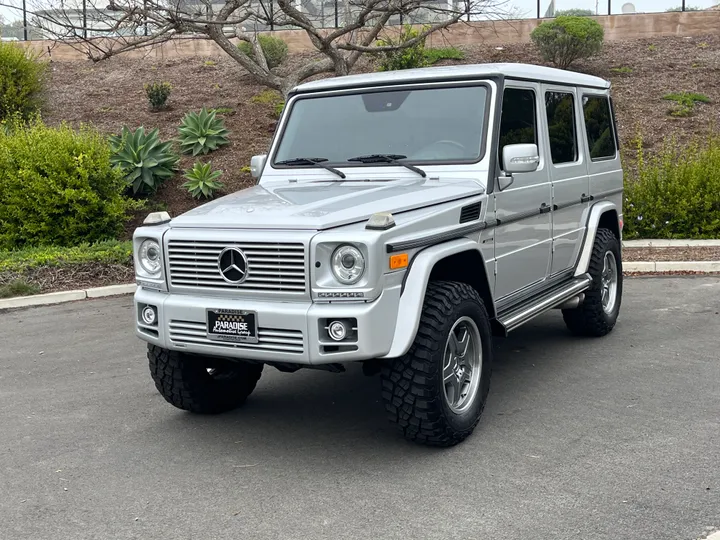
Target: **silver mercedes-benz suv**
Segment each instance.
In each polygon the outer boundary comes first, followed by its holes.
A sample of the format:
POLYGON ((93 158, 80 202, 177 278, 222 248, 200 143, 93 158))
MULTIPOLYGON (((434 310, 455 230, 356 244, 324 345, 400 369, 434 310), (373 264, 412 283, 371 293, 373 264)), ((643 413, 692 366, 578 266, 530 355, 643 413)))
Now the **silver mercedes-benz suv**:
POLYGON ((348 362, 361 362, 367 374, 380 373, 383 397, 389 417, 409 440, 448 447, 465 439, 478 423, 489 392, 493 354, 492 341, 546 311, 558 307, 571 333, 602 337, 616 325, 622 294, 621 236, 623 180, 609 82, 595 77, 532 65, 488 64, 376 73, 329 79, 303 84, 292 91, 267 155, 253 157, 251 168, 258 184, 171 218, 165 213, 152 213, 134 234, 137 335, 147 342, 151 374, 160 393, 174 406, 197 413, 219 413, 240 406, 254 389, 265 365, 286 371, 308 368, 342 371, 348 362))

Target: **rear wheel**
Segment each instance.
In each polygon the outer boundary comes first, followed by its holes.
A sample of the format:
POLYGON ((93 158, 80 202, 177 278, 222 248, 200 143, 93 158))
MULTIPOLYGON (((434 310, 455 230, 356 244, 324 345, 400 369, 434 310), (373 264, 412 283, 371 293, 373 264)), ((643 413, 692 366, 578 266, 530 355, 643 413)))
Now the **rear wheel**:
POLYGON ((492 361, 492 339, 489 319, 483 302, 475 289, 463 283, 451 282, 431 282, 428 286, 418 331, 414 343, 405 356, 385 362, 382 371, 382 394, 390 421, 396 424, 404 437, 412 441, 435 446, 452 446, 462 441, 472 433, 482 414, 489 390, 492 361))
POLYGON ((600 228, 597 232, 588 271, 592 279, 591 287, 585 294, 584 302, 578 307, 574 309, 563 310, 563 318, 570 331, 577 335, 601 337, 609 333, 615 325, 618 317, 621 303, 623 282, 621 254, 619 241, 609 229, 600 228))
POLYGON ((263 365, 232 361, 224 359, 190 355, 149 345, 148 354, 150 371, 156 387, 162 396, 171 404, 181 409, 202 414, 215 414, 230 411, 242 405, 254 389, 261 375, 263 365))

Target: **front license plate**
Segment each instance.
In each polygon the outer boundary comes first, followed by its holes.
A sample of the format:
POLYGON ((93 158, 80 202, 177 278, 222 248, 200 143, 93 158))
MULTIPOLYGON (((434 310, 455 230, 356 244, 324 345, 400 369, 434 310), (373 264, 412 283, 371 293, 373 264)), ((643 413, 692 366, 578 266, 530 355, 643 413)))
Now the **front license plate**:
POLYGON ((258 343, 257 330, 257 320, 256 313, 247 311, 237 310, 219 310, 207 310, 207 337, 212 340, 247 343, 258 343))

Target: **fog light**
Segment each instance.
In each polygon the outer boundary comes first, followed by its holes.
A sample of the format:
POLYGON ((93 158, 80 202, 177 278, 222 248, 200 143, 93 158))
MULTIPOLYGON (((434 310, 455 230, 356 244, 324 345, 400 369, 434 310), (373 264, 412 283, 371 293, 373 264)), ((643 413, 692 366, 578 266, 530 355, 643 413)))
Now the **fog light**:
POLYGON ((345 324, 339 321, 334 321, 329 325, 328 330, 329 335, 331 339, 338 342, 344 340, 347 335, 347 328, 345 324))
POLYGON ((141 314, 143 322, 148 325, 154 325, 157 319, 156 312, 154 307, 148 305, 142 310, 141 314))

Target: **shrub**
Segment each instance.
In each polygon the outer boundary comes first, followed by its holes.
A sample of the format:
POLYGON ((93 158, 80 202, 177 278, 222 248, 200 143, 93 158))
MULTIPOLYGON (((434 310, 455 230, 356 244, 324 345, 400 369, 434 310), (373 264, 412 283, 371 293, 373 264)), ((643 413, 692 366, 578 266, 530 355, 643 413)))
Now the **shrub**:
POLYGON ((43 106, 45 80, 48 64, 42 61, 33 53, 29 52, 23 47, 16 44, 0 41, 0 121, 6 120, 16 114, 27 120, 43 106))
MULTIPOLYGON (((429 65, 425 47, 425 39, 420 39, 412 45, 398 49, 385 51, 378 53, 381 59, 378 71, 386 71, 419 68, 429 65)), ((380 47, 395 47, 400 46, 414 39, 418 38, 421 32, 408 25, 404 26, 396 40, 390 38, 378 40, 375 44, 380 47)))
POLYGON ((125 185, 121 175, 113 169, 110 159, 110 149, 106 140, 97 132, 85 127, 76 132, 66 125, 52 128, 44 125, 37 119, 25 126, 18 126, 8 134, 0 132, 0 249, 10 250, 26 246, 53 244, 67 246, 113 238, 120 233, 127 215, 137 204, 123 196, 125 185))
POLYGON ((125 125, 120 136, 110 136, 110 142, 112 150, 111 162, 121 173, 127 187, 132 189, 133 194, 144 195, 155 192, 166 179, 172 177, 178 162, 178 158, 172 150, 172 143, 160 141, 158 130, 157 128, 146 134, 143 126, 132 132, 125 125))
MULTIPOLYGON (((282 64, 286 59, 288 55, 288 49, 287 45, 282 39, 275 37, 262 34, 258 36, 260 47, 264 54, 269 68, 272 69, 282 64)), ((255 59, 253 47, 249 42, 242 41, 237 45, 239 50, 254 60, 255 59)))
POLYGON ((192 169, 185 171, 184 177, 189 180, 182 185, 186 188, 194 198, 206 197, 204 198, 212 198, 217 190, 225 186, 218 180, 223 173, 220 170, 212 171, 211 163, 204 164, 200 162, 196 162, 192 169))
POLYGON ((209 111, 204 108, 198 113, 190 112, 185 115, 179 128, 181 151, 184 153, 190 153, 194 156, 201 154, 205 154, 229 143, 227 138, 228 132, 225 128, 223 119, 217 117, 215 111, 209 111))
POLYGON ((720 234, 720 134, 713 133, 703 139, 698 139, 685 146, 680 145, 675 138, 667 139, 659 152, 649 156, 644 152, 641 139, 637 138, 637 171, 626 175, 624 212, 625 222, 624 235, 628 238, 717 238, 720 234))
POLYGON ((559 10, 555 12, 555 17, 569 16, 576 17, 585 17, 594 16, 595 14, 593 11, 588 9, 573 8, 571 9, 563 10, 559 10))
POLYGON ((145 91, 149 101, 151 110, 156 111, 162 110, 166 107, 166 103, 170 95, 172 87, 169 82, 153 82, 144 86, 145 91))
POLYGON ((465 56, 463 51, 454 47, 445 47, 441 48, 433 48, 425 49, 424 53, 425 59, 428 65, 432 65, 441 60, 462 60, 465 56))
POLYGON ((562 69, 566 69, 576 60, 589 57, 598 53, 602 48, 604 36, 603 27, 593 19, 585 17, 568 17, 562 16, 553 20, 542 23, 531 33, 531 38, 544 60, 551 62, 556 66, 562 69))

